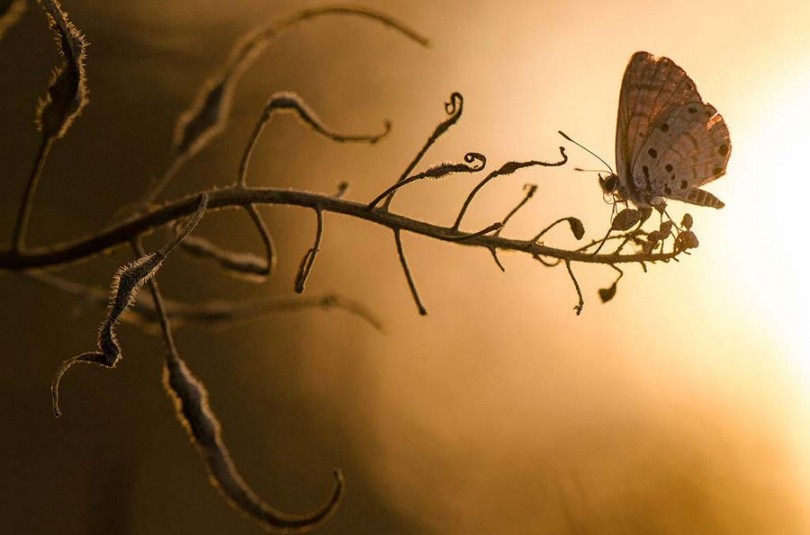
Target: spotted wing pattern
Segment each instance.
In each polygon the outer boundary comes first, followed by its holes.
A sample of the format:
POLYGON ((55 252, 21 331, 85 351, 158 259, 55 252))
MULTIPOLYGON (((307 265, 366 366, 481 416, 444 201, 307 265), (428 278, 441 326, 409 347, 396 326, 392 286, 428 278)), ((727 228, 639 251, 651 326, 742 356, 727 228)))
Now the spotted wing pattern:
MULTIPOLYGON (((630 59, 621 86, 617 121, 616 148, 617 173, 623 194, 637 205, 646 206, 655 198, 666 197, 708 206, 720 207, 723 203, 697 187, 724 174, 730 151, 728 131, 723 120, 711 106, 703 103, 694 83, 684 71, 668 58, 654 56, 646 52, 637 52, 630 59), (669 184, 671 174, 646 175, 642 172, 645 164, 651 173, 653 167, 648 159, 651 147, 658 156, 670 151, 667 142, 678 143, 677 151, 669 155, 674 162, 663 162, 660 168, 666 170, 666 164, 679 165, 677 176, 690 176, 687 188, 682 190, 678 181, 676 188, 669 184), (690 116, 689 105, 698 106, 697 117, 690 116), (694 139, 700 148, 697 154, 689 147, 694 139), (721 158, 709 158, 711 151, 721 158), (717 175, 715 167, 722 167, 723 171, 717 175), (726 147, 725 154, 720 154, 722 146, 726 147), (702 174, 701 169, 708 169, 708 174, 702 174), (705 116, 712 109, 711 117, 705 116)), ((656 158, 656 164, 663 161, 656 158)))
POLYGON ((723 118, 712 105, 697 101, 672 107, 660 116, 650 125, 649 132, 634 159, 631 166, 633 180, 643 200, 649 201, 659 197, 666 197, 697 205, 721 208, 723 203, 708 192, 698 189, 702 185, 718 178, 724 174, 730 155, 731 147, 728 129, 723 118))

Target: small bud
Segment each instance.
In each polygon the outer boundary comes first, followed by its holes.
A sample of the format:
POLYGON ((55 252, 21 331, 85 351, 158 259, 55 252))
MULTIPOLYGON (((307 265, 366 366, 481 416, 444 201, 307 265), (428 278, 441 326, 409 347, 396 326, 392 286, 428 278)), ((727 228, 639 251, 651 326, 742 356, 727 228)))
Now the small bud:
POLYGON ((628 208, 617 213, 612 222, 611 227, 612 230, 620 231, 624 231, 629 229, 640 221, 642 216, 641 212, 637 210, 628 208))
POLYGON ((688 213, 687 213, 683 216, 681 225, 688 230, 692 230, 691 229, 693 225, 693 217, 688 213))
POLYGON ((685 231, 678 235, 675 242, 675 250, 679 252, 696 248, 700 245, 697 237, 692 231, 685 231))
POLYGON ((660 231, 652 231, 647 235, 647 239, 648 243, 653 244, 655 244, 661 241, 666 235, 660 231))
POLYGON ((583 223, 578 219, 574 217, 569 217, 568 220, 571 230, 575 238, 578 240, 582 239, 584 237, 585 231, 583 223))
POLYGON ((616 293, 617 289, 617 284, 614 282, 610 287, 606 288, 602 288, 598 290, 599 295, 602 302, 605 303, 613 299, 616 293))
POLYGON ((659 228, 660 232, 663 236, 668 236, 670 233, 672 229, 673 225, 672 221, 665 221, 661 223, 659 228))

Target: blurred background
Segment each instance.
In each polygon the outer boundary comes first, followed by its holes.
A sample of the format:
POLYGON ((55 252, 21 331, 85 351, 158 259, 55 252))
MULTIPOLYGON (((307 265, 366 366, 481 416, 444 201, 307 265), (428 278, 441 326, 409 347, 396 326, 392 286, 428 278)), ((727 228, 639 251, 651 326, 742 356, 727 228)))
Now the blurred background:
MULTIPOLYGON (((394 123, 390 136, 375 146, 336 144, 315 136, 289 115, 273 120, 259 143, 250 171, 249 183, 331 193, 346 179, 349 198, 367 202, 395 180, 444 116, 443 104, 454 90, 465 95, 464 116, 425 157, 424 165, 484 152, 493 168, 508 160, 557 160, 559 145, 566 144, 572 164, 560 169, 532 169, 495 181, 473 203, 465 228, 474 231, 502 218, 523 196, 523 184, 536 183, 540 190, 503 234, 526 239, 559 217, 579 216, 591 237, 601 236, 611 217, 593 174, 572 171, 602 165, 555 133, 562 129, 612 163, 619 86, 628 58, 638 49, 669 57, 685 69, 729 124, 733 148, 727 175, 707 188, 728 204, 724 210, 690 208, 701 247, 677 264, 627 267, 615 300, 603 306, 596 293, 615 278, 610 268, 574 266, 587 301, 582 316, 575 316, 576 293, 564 268, 548 269, 523 255, 503 255, 506 272, 500 273, 487 252, 405 235, 409 262, 430 315, 419 317, 401 271, 390 230, 327 213, 324 243, 306 290, 313 295, 334 291, 363 302, 385 323, 384 334, 347 312, 315 310, 275 315, 217 331, 189 326, 175 332, 182 356, 207 386, 234 459, 251 486, 270 503, 290 513, 310 511, 330 494, 332 467, 341 467, 348 483, 344 505, 320 533, 808 534, 810 331, 806 326, 810 285, 802 259, 810 110, 810 4, 798 0, 697 2, 389 1, 363 3, 398 19, 432 39, 428 50, 375 23, 355 18, 323 17, 277 38, 240 81, 227 131, 178 174, 162 199, 232 182, 248 135, 268 94, 295 90, 331 127, 347 133, 377 132, 386 118, 394 123)), ((103 310, 29 279, 3 272, 0 387, 0 529, 10 533, 258 533, 259 529, 220 500, 161 387, 161 341, 127 325, 119 330, 125 358, 115 370, 79 366, 63 381, 63 418, 52 419, 48 388, 61 360, 92 348, 103 310)), ((96 232, 166 168, 174 122, 242 35, 257 25, 319 2, 232 0, 65 2, 64 6, 89 41, 90 105, 50 156, 35 202, 28 243, 41 245, 96 232)), ((10 231, 38 141, 33 110, 59 60, 40 6, 28 1, 28 11, 0 40, 0 158, 5 168, 0 205, 0 227, 10 231)), ((263 208, 281 253, 276 275, 259 285, 227 277, 212 266, 176 254, 158 277, 166 297, 190 302, 292 295, 295 272, 315 233, 314 216, 304 209, 263 208)), ((419 183, 399 193, 393 211, 439 224, 451 224, 476 176, 460 175, 444 181, 419 183)), ((243 213, 221 211, 205 219, 198 232, 222 245, 259 252, 260 245, 243 213)), ((71 280, 103 288, 129 254, 124 248, 59 272, 71 280)), ((548 234, 547 243, 572 246, 567 229, 548 234)), ((685 210, 671 204, 676 221, 685 210)))

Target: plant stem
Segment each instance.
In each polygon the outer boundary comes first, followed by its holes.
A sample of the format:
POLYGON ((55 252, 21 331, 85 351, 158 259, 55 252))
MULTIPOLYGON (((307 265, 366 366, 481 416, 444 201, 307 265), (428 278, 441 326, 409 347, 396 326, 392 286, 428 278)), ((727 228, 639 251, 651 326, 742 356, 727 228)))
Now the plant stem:
POLYGON ((35 159, 34 164, 19 210, 12 239, 12 251, 19 252, 24 249, 25 236, 30 216, 35 191, 49 154, 54 138, 49 136, 43 136, 35 159))
MULTIPOLYGON (((596 255, 580 251, 572 251, 529 242, 525 239, 517 239, 489 235, 470 237, 468 233, 452 228, 429 223, 382 210, 368 211, 367 204, 304 191, 275 188, 229 188, 210 191, 208 209, 243 208, 249 204, 265 204, 295 206, 332 212, 367 221, 392 229, 423 235, 435 239, 489 249, 512 250, 540 256, 594 264, 621 264, 640 262, 669 261, 678 253, 634 254, 619 254, 615 253, 596 255)), ((194 193, 135 216, 88 236, 22 252, 12 249, 0 250, 0 269, 20 271, 35 268, 53 267, 78 262, 129 242, 133 237, 153 230, 194 213, 199 203, 200 193, 194 193)))

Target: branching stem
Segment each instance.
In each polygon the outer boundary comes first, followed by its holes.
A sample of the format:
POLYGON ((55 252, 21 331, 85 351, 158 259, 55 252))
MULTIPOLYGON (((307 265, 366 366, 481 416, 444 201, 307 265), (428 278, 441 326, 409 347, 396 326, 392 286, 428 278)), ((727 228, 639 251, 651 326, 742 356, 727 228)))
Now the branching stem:
MULTIPOLYGON (((455 241, 464 245, 493 249, 518 251, 576 262, 603 264, 667 261, 677 256, 677 252, 646 254, 642 253, 622 254, 615 253, 596 255, 580 251, 572 251, 500 236, 484 235, 458 241, 459 237, 469 235, 456 229, 429 223, 381 210, 368 211, 366 204, 322 194, 278 188, 226 188, 210 192, 209 209, 242 208, 249 204, 264 204, 296 206, 336 213, 371 222, 399 231, 405 231, 444 241, 455 241)), ((120 222, 87 237, 23 251, 18 251, 12 248, 0 250, 0 269, 15 270, 61 266, 82 261, 128 242, 135 236, 149 232, 195 212, 200 197, 200 193, 194 193, 120 222)))

